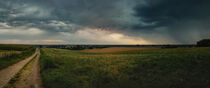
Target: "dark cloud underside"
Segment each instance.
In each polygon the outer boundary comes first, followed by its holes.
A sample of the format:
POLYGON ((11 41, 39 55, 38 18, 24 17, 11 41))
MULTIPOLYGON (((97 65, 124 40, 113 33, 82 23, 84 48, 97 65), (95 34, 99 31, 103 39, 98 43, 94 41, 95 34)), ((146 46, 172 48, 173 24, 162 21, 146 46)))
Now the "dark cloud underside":
POLYGON ((147 5, 146 3, 143 7, 142 5, 138 5, 134 8, 136 12, 135 16, 141 18, 140 21, 145 22, 143 23, 149 24, 154 23, 151 25, 146 25, 144 26, 140 25, 136 25, 135 24, 134 29, 138 29, 153 30, 159 27, 167 27, 168 32, 172 37, 181 42, 185 42, 186 43, 191 41, 195 41, 196 39, 203 38, 209 38, 209 36, 204 32, 209 32, 209 28, 210 26, 208 25, 210 21, 210 14, 209 10, 210 6, 210 1, 208 0, 147 0, 147 5))
MULTIPOLYGON (((26 29, 33 28, 37 28, 48 32, 48 34, 42 37, 50 38, 49 37, 53 38, 61 33, 71 33, 75 34, 87 28, 94 29, 100 29, 108 31, 115 33, 119 33, 125 35, 125 36, 140 37, 148 41, 155 43, 164 43, 159 41, 165 41, 169 43, 173 41, 177 43, 193 43, 198 40, 204 38, 210 38, 210 28, 209 24, 210 20, 210 1, 208 0, 0 0, 0 22, 3 25, 0 25, 0 30, 7 29, 22 28, 26 29), (6 27, 4 23, 9 26, 10 27, 6 27)), ((97 36, 103 36, 102 34, 97 36)), ((63 37, 59 37, 60 39, 63 37)), ((89 41, 88 39, 85 41, 89 41)))

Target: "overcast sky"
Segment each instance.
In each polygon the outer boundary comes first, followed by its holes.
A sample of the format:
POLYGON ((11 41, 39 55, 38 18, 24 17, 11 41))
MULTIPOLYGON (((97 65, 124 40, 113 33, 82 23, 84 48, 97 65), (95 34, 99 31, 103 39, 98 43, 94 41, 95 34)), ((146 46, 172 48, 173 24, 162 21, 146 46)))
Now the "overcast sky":
POLYGON ((205 39, 210 38, 210 0, 0 0, 0 43, 7 43, 30 44, 193 44, 197 41, 201 39, 205 39))

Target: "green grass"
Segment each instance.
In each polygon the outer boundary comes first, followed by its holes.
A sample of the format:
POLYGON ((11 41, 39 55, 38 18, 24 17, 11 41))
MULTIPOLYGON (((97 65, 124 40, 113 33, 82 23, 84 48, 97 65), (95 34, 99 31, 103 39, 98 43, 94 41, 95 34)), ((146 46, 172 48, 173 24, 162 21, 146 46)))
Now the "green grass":
POLYGON ((166 49, 152 50, 138 51, 134 51, 111 53, 89 53, 85 52, 68 50, 58 49, 49 49, 45 48, 41 49, 41 57, 40 61, 41 69, 41 74, 43 79, 43 83, 46 88, 210 88, 210 47, 204 48, 184 48, 166 49))
POLYGON ((0 69, 2 69, 15 63, 21 60, 26 58, 27 57, 31 55, 35 52, 35 47, 31 46, 21 45, 2 45, 1 43, 0 48, 0 69))

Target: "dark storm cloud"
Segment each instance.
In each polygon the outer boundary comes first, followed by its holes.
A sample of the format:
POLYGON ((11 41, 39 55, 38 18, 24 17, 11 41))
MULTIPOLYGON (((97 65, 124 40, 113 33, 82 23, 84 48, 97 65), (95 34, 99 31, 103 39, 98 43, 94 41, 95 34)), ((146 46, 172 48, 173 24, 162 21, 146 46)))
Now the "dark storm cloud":
POLYGON ((13 11, 9 13, 7 13, 8 18, 7 16, 9 22, 18 21, 23 21, 27 23, 30 22, 44 21, 48 22, 50 20, 68 21, 72 23, 93 28, 102 28, 117 29, 126 28, 132 25, 133 25, 134 20, 133 22, 130 18, 134 17, 129 13, 131 12, 134 1, 124 0, 17 0, 13 1, 10 1, 0 2, 6 4, 5 8, 6 7, 10 7, 9 11, 13 11))
POLYGON ((122 33, 126 35, 137 36, 141 36, 146 40, 155 42, 162 38, 168 37, 169 39, 177 41, 180 43, 193 43, 198 40, 202 38, 210 38, 209 32, 210 13, 209 9, 210 7, 210 0, 0 0, 0 22, 5 23, 10 26, 16 27, 17 26, 21 26, 37 28, 56 34, 58 32, 69 32, 73 33, 86 27, 91 28, 102 29, 122 33))
POLYGON ((210 16, 209 7, 210 9, 210 1, 208 0, 148 0, 146 5, 144 6, 139 5, 135 7, 136 12, 136 16, 142 18, 141 20, 145 22, 151 23, 152 22, 157 22, 157 26, 158 25, 162 26, 163 24, 167 25, 178 21, 187 20, 209 20, 210 16))
POLYGON ((168 33, 175 39, 181 42, 185 42, 185 43, 189 42, 196 41, 196 39, 205 38, 209 38, 210 36, 206 35, 205 31, 206 32, 210 32, 210 26, 208 25, 210 21, 210 10, 209 12, 210 5, 210 1, 208 0, 147 0, 146 4, 144 5, 137 5, 134 9, 136 12, 135 16, 139 18, 140 18, 139 22, 143 22, 146 24, 153 24, 151 25, 146 25, 144 26, 139 24, 132 27, 135 29, 143 29, 149 31, 154 31, 156 28, 161 27, 167 27, 168 33))

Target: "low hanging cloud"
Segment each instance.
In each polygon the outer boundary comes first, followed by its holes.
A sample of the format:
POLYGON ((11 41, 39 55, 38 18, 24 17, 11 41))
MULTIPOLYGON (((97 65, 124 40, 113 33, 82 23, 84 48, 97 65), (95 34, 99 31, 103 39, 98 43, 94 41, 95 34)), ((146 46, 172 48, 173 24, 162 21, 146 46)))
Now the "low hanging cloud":
MULTIPOLYGON (((170 44, 175 44, 182 43, 189 44, 194 43, 199 40, 205 38, 210 38, 210 28, 209 24, 210 18, 210 13, 207 8, 210 8, 210 1, 206 0, 0 0, 0 40, 10 42, 6 40, 13 40, 24 41, 28 44, 30 39, 32 43, 38 43, 36 42, 45 43, 41 41, 49 40, 62 41, 56 43, 72 43, 83 44, 87 43, 104 44, 170 44)), ((53 43, 52 41, 47 43, 53 43)))
POLYGON ((4 38, 2 39, 1 43, 7 44, 9 43, 16 44, 14 43, 21 44, 152 44, 152 43, 145 40, 140 37, 131 36, 127 36, 119 33, 115 33, 108 31, 100 29, 92 29, 88 28, 82 29, 73 33, 69 32, 57 32, 56 35, 57 36, 49 35, 44 31, 39 30, 34 28, 35 29, 31 29, 25 30, 23 31, 25 32, 20 32, 24 30, 20 30, 18 29, 14 30, 8 29, 0 30, 0 36, 7 36, 9 35, 10 37, 9 39, 3 40, 4 38), (38 40, 36 39, 38 38, 31 38, 35 36, 32 35, 39 36, 43 37, 38 40), (24 35, 25 38, 20 38, 24 35), (10 34, 8 34, 9 32, 10 34))
POLYGON ((100 29, 95 29, 85 28, 85 29, 77 31, 76 33, 71 33, 61 32, 61 36, 65 36, 62 38, 67 38, 64 40, 68 40, 70 43, 75 44, 80 44, 78 43, 83 44, 153 44, 150 42, 145 40, 140 37, 131 36, 127 36, 119 33, 115 33, 108 31, 100 29))

